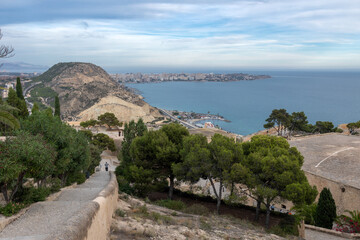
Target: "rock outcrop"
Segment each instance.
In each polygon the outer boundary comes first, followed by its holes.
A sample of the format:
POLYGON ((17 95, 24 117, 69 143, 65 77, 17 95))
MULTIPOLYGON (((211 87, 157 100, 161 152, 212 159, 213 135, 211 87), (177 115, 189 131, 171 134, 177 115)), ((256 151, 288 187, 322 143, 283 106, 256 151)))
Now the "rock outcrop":
POLYGON ((160 115, 159 111, 152 107, 142 100, 142 97, 130 91, 125 87, 115 81, 100 67, 90 63, 85 63, 74 62, 70 63, 59 63, 55 65, 43 74, 33 80, 44 82, 45 87, 49 87, 58 93, 61 106, 61 115, 64 120, 79 120, 83 121, 91 118, 96 119, 98 115, 108 111, 114 113, 122 121, 128 121, 142 117, 146 121, 151 121, 160 115), (135 113, 136 117, 131 114, 135 113))

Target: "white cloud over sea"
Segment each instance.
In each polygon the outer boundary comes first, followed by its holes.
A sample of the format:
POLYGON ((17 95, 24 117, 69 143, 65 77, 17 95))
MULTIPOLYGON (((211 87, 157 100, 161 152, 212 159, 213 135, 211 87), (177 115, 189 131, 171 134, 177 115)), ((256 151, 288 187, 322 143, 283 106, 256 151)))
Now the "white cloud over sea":
POLYGON ((310 1, 306 0, 288 1, 283 0, 245 1, 119 1, 72 0, 56 1, 32 0, 0 0, 2 7, 0 11, 0 26, 4 36, 0 43, 11 44, 16 50, 16 56, 11 60, 46 65, 51 65, 61 61, 79 61, 92 62, 112 71, 183 71, 200 69, 209 70, 286 69, 360 69, 360 2, 356 0, 324 0, 310 1))

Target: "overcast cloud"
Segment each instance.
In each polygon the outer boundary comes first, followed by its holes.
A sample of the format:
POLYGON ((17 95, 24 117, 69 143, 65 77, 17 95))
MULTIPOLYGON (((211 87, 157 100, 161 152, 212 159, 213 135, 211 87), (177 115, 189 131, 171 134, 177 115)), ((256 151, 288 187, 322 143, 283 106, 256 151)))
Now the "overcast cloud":
POLYGON ((0 0, 0 27, 4 35, 2 43, 12 45, 16 50, 16 56, 10 60, 50 66, 61 61, 78 61, 93 62, 112 72, 147 71, 245 70, 261 69, 360 69, 360 0, 299 0, 295 1, 279 0, 258 1, 254 0, 242 1, 140 1, 110 0, 106 1, 90 0, 0 0))

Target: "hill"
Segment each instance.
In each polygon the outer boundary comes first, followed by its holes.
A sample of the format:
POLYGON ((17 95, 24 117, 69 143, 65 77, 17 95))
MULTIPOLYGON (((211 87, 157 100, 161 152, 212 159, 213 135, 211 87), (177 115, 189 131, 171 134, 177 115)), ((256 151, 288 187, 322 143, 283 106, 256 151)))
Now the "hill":
POLYGON ((57 93, 59 97, 61 106, 61 115, 64 120, 75 121, 81 119, 83 121, 91 118, 95 118, 106 111, 111 111, 123 121, 128 121, 134 118, 130 114, 133 112, 128 109, 136 108, 137 117, 142 117, 149 121, 154 120, 156 116, 160 116, 159 112, 142 100, 142 97, 130 91, 125 87, 119 84, 109 76, 107 72, 100 67, 90 63, 71 62, 69 63, 59 63, 53 66, 41 75, 33 79, 33 81, 42 83, 31 91, 31 95, 42 99, 45 104, 51 105, 53 101, 53 94, 50 96, 46 95, 42 96, 42 92, 48 93, 53 91, 57 93), (107 98, 106 103, 106 107, 92 107, 101 102, 103 98, 107 98), (78 115, 86 109, 88 113, 79 117, 78 115), (119 100, 128 104, 118 104, 119 100))

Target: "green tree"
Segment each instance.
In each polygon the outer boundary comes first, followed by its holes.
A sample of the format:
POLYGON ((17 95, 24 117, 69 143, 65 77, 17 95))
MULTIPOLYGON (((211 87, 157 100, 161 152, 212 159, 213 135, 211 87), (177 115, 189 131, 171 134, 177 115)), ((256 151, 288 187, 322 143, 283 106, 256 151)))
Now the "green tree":
POLYGON ((60 111, 60 103, 59 98, 57 95, 55 98, 55 111, 54 115, 58 117, 59 117, 61 116, 60 111))
POLYGON ((110 130, 111 128, 111 126, 122 126, 122 123, 120 122, 119 121, 113 113, 111 113, 107 112, 99 116, 98 117, 99 123, 107 125, 110 130))
POLYGON ((7 138, 5 142, 0 142, 0 146, 2 150, 0 157, 0 187, 4 197, 7 202, 11 201, 19 188, 23 183, 23 179, 25 176, 33 178, 36 180, 44 179, 52 173, 54 169, 53 163, 56 157, 56 152, 53 145, 46 143, 42 137, 38 135, 37 136, 33 136, 25 132, 19 132, 15 137, 7 138), (8 196, 8 190, 11 190, 11 194, 8 196))
POLYGON ((80 126, 84 128, 85 128, 89 129, 88 128, 96 126, 98 123, 98 121, 93 119, 91 119, 87 121, 80 122, 80 126))
MULTIPOLYGON (((149 184, 157 181, 157 180, 169 178, 172 173, 171 168, 171 157, 176 155, 176 148, 175 144, 170 141, 166 134, 162 131, 148 131, 145 135, 135 138, 132 142, 130 148, 130 154, 132 161, 129 170, 131 169, 131 166, 136 166, 139 170, 140 168, 150 170, 152 174, 152 180, 149 184)), ((130 180, 135 180, 133 176, 130 176, 126 178, 130 180)))
POLYGON ((283 135, 284 132, 287 127, 289 126, 290 122, 290 116, 285 109, 274 109, 267 119, 266 120, 267 123, 263 126, 268 129, 273 127, 276 129, 279 136, 283 135))
POLYGON ((11 106, 17 108, 18 106, 19 98, 17 96, 16 91, 12 88, 10 88, 8 94, 7 103, 11 106))
POLYGON ((18 107, 20 111, 19 114, 21 118, 25 118, 29 116, 29 113, 27 108, 26 101, 24 100, 19 100, 18 107))
POLYGON ((333 123, 328 121, 317 121, 315 125, 315 131, 321 133, 321 134, 323 133, 327 133, 335 131, 333 123))
POLYGON ((290 137, 293 132, 303 131, 301 132, 307 132, 309 131, 307 117, 304 112, 293 112, 290 117, 290 122, 288 128, 290 137))
POLYGON ((303 158, 296 148, 290 147, 287 141, 283 138, 271 136, 254 136, 250 142, 243 143, 243 149, 245 156, 245 161, 240 166, 238 163, 233 165, 230 175, 230 178, 239 183, 246 185, 248 189, 242 192, 257 201, 257 206, 256 219, 258 220, 261 202, 265 205, 267 210, 266 221, 266 226, 269 226, 270 212, 270 206, 275 199, 280 197, 291 201, 295 204, 302 204, 304 203, 311 204, 314 200, 317 194, 316 188, 310 186, 304 173, 301 169, 303 162, 303 158))
POLYGON ((15 117, 20 118, 24 118, 28 116, 29 115, 26 104, 25 100, 19 99, 16 92, 14 89, 10 88, 9 91, 7 102, 9 105, 18 109, 20 110, 17 112, 15 117))
POLYGON ((336 207, 335 202, 329 189, 325 188, 321 191, 320 195, 315 215, 315 225, 321 227, 325 228, 332 229, 333 223, 336 217, 336 207))
POLYGON ((121 156, 122 163, 120 163, 124 166, 127 165, 131 163, 130 151, 130 147, 132 142, 135 138, 139 136, 143 136, 147 131, 147 128, 142 119, 140 118, 137 122, 136 124, 134 120, 132 120, 128 123, 125 123, 124 130, 124 139, 122 143, 121 156))
POLYGON ((22 86, 21 84, 20 77, 17 77, 16 88, 16 93, 18 98, 22 100, 25 100, 23 94, 22 86))
POLYGON ((99 166, 99 165, 101 161, 101 154, 102 152, 100 148, 99 150, 99 147, 92 144, 90 144, 90 150, 91 162, 88 168, 89 173, 94 173, 96 167, 99 166))
POLYGON ((242 152, 241 145, 235 143, 232 139, 216 133, 212 138, 211 142, 208 145, 206 138, 197 135, 184 138, 184 147, 182 151, 183 158, 183 162, 174 165, 173 167, 175 175, 180 179, 184 180, 197 181, 201 178, 208 179, 210 182, 217 200, 217 212, 219 212, 222 196, 222 188, 223 190, 226 175, 231 171, 233 164, 242 160, 242 152), (204 155, 201 157, 199 156, 199 152, 204 155), (216 188, 216 182, 220 185, 216 188), (202 162, 198 162, 200 158, 202 162))
POLYGON ((60 178, 63 184, 67 183, 67 178, 71 175, 76 174, 82 171, 86 171, 89 167, 91 163, 91 157, 89 140, 83 132, 78 132, 65 123, 62 122, 59 118, 54 116, 45 110, 41 112, 36 112, 21 122, 22 128, 23 129, 35 135, 41 134, 47 142, 53 143, 58 154, 54 163, 55 167, 54 175, 60 178))
POLYGON ((92 144, 98 146, 99 149, 102 150, 108 149, 109 150, 114 152, 116 149, 115 145, 114 140, 107 135, 102 133, 101 133, 94 135, 92 138, 92 144))
POLYGON ((39 112, 40 111, 39 106, 37 103, 38 102, 34 102, 32 110, 31 111, 33 115, 35 112, 39 112))
POLYGON ((171 155, 170 154, 168 158, 164 159, 164 168, 163 170, 165 175, 169 176, 170 185, 169 188, 169 199, 172 199, 174 186, 174 179, 175 177, 171 168, 172 164, 174 164, 178 163, 182 161, 182 158, 180 152, 182 150, 183 146, 183 141, 184 137, 189 136, 189 131, 183 126, 177 123, 170 123, 170 124, 163 126, 160 131, 163 131, 166 135, 170 141, 170 142, 174 144, 175 148, 175 152, 171 155))

